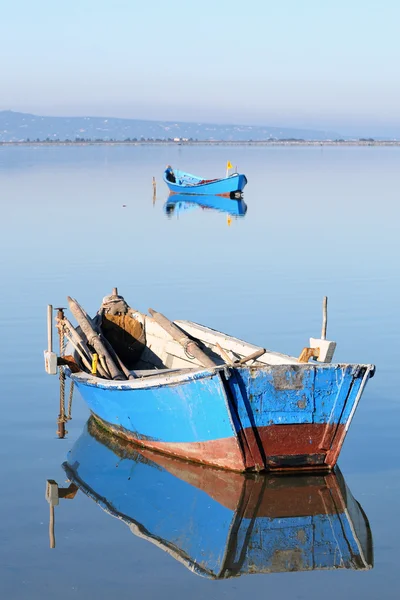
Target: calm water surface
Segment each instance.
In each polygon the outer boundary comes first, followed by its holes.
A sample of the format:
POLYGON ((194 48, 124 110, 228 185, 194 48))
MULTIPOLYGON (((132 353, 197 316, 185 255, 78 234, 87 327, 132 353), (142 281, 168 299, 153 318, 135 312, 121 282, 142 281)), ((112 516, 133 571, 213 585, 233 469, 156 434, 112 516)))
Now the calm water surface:
MULTIPOLYGON (((400 478, 400 453, 398 377, 400 328, 398 314, 400 238, 398 231, 399 216, 400 150, 380 148, 271 148, 117 147, 0 148, 1 233, 0 240, 1 303, 0 318, 0 365, 2 411, 0 449, 2 479, 0 535, 0 597, 21 599, 64 598, 154 597, 239 598, 251 595, 286 598, 399 598, 398 574, 400 478), (49 507, 44 496, 47 478, 66 486, 67 477, 62 465, 75 442, 84 434, 89 412, 76 394, 67 440, 56 439, 58 380, 44 375, 43 350, 46 344, 45 305, 64 306, 70 294, 93 313, 115 285, 131 305, 145 312, 150 305, 173 319, 191 319, 272 349, 298 356, 310 337, 320 335, 322 296, 329 296, 328 338, 338 341, 336 360, 377 364, 377 374, 368 384, 338 462, 348 488, 361 505, 369 521, 373 540, 373 568, 368 570, 333 569, 244 576, 215 581, 198 576, 157 546, 134 535, 126 524, 111 516, 80 491, 73 500, 62 500, 55 509, 56 549, 50 549, 48 531, 49 507), (165 214, 164 206, 168 195, 160 174, 167 163, 209 177, 223 175, 227 159, 247 174, 249 182, 244 197, 248 212, 241 217, 199 208, 165 214), (152 200, 152 176, 158 180, 157 200, 152 200)), ((151 483, 168 505, 170 489, 162 483, 162 471, 154 470, 151 483)), ((201 556, 204 541, 194 533, 192 541, 201 556)), ((136 502, 151 503, 154 496, 148 492, 136 502)))

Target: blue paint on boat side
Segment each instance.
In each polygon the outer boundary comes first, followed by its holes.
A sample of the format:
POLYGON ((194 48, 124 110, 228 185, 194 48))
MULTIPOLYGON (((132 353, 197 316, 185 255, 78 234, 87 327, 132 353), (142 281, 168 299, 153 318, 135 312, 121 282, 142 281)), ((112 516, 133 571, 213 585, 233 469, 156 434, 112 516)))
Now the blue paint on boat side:
POLYGON ((179 385, 171 385, 133 389, 121 385, 121 389, 99 385, 87 385, 75 379, 77 388, 92 412, 106 422, 121 427, 135 435, 139 439, 147 439, 166 442, 202 442, 223 438, 228 438, 237 435, 231 423, 230 412, 219 372, 196 379, 191 378, 179 385))
POLYGON ((238 191, 242 191, 247 183, 247 177, 243 174, 234 174, 229 177, 206 182, 203 178, 178 170, 173 171, 177 182, 170 181, 167 177, 168 173, 168 169, 166 169, 163 176, 164 180, 171 192, 183 194, 204 194, 208 195, 223 194, 229 194, 238 191))
POLYGON ((301 467, 332 468, 336 462, 350 421, 370 371, 370 366, 352 365, 338 365, 289 364, 259 367, 224 368, 194 372, 180 376, 179 382, 151 384, 151 379, 115 382, 72 375, 78 389, 92 412, 116 432, 156 449, 197 461, 239 471, 250 469, 301 467))
POLYGON ((227 213, 233 216, 244 216, 247 211, 247 206, 243 200, 239 199, 233 199, 220 196, 203 194, 196 197, 193 193, 188 200, 188 194, 173 194, 168 199, 164 206, 164 211, 167 215, 176 214, 189 211, 193 209, 201 209, 205 208, 210 209, 214 209, 217 211, 227 213))
POLYGON ((249 368, 236 370, 235 376, 229 379, 229 385, 232 391, 242 428, 255 426, 260 427, 271 425, 311 423, 339 423, 349 415, 358 392, 364 371, 351 365, 344 366, 326 365, 322 368, 311 365, 306 368, 295 365, 284 365, 254 370, 249 368))
POLYGON ((349 491, 340 472, 322 476, 279 478, 269 476, 249 478, 244 475, 223 472, 173 459, 163 459, 148 451, 136 451, 129 444, 119 445, 89 421, 89 432, 87 426, 68 455, 68 461, 63 465, 70 480, 75 482, 82 491, 92 498, 108 513, 126 523, 134 533, 154 543, 196 573, 211 578, 223 578, 245 574, 342 568, 367 569, 372 566, 372 541, 367 518, 349 491))

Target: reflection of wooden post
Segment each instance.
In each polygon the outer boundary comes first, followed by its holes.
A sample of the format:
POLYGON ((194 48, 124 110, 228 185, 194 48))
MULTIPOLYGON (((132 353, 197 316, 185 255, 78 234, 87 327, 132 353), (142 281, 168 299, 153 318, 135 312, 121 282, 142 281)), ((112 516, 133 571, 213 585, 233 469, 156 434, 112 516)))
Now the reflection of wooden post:
POLYGON ((60 498, 73 499, 78 491, 78 487, 72 482, 67 488, 59 488, 58 484, 53 480, 47 480, 46 485, 46 492, 45 496, 50 508, 49 529, 50 548, 55 548, 55 518, 54 507, 58 505, 60 498))
POLYGON ((155 204, 156 200, 156 181, 154 175, 152 180, 153 184, 153 205, 155 204))
POLYGON ((54 506, 58 505, 59 501, 58 491, 58 487, 57 483, 53 480, 47 480, 46 485, 46 499, 49 504, 50 508, 49 531, 50 548, 55 548, 54 518, 54 506))
POLYGON ((50 505, 50 515, 49 526, 49 530, 50 548, 53 549, 55 548, 55 544, 54 523, 54 506, 50 505))

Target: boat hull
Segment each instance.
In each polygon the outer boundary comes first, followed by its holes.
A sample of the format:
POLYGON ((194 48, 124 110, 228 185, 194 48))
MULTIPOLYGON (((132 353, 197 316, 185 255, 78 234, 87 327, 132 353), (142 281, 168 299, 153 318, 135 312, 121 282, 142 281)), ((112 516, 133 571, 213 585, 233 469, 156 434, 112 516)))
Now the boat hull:
POLYGON ((107 430, 147 448, 184 459, 234 471, 293 470, 331 470, 336 463, 349 426, 368 378, 373 374, 373 367, 366 365, 278 365, 259 368, 228 368, 196 372, 159 384, 149 381, 110 382, 80 374, 70 374, 84 400, 95 417, 107 430))
POLYGON ((164 174, 164 180, 168 187, 170 192, 188 195, 213 195, 229 197, 231 193, 238 192, 242 192, 248 180, 244 174, 239 174, 223 179, 219 179, 208 183, 191 185, 179 184, 179 178, 176 184, 166 179, 164 174))

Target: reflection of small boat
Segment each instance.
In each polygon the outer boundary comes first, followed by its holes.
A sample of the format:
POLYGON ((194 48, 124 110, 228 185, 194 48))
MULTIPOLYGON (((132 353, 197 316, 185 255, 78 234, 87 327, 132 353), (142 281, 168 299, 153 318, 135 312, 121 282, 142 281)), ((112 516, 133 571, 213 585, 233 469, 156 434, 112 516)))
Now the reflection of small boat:
POLYGON ((207 194, 218 195, 230 197, 230 194, 237 192, 242 192, 248 180, 244 174, 234 173, 222 179, 211 179, 207 180, 201 177, 173 169, 169 165, 164 173, 164 180, 171 192, 185 194, 207 194))
POLYGON ((102 509, 126 523, 133 533, 153 543, 197 574, 210 578, 225 578, 247 574, 324 569, 368 569, 372 567, 372 540, 367 517, 348 489, 340 471, 326 475, 280 477, 264 475, 250 476, 213 469, 154 453, 110 437, 91 420, 70 452, 67 461, 63 466, 69 479, 81 490, 96 501, 102 509))
POLYGON ((247 206, 242 199, 232 199, 220 196, 212 195, 208 195, 190 196, 189 199, 187 195, 181 194, 172 194, 168 199, 164 206, 164 210, 167 215, 176 214, 192 210, 193 209, 214 209, 221 212, 227 213, 233 216, 244 216, 247 211, 247 206))

